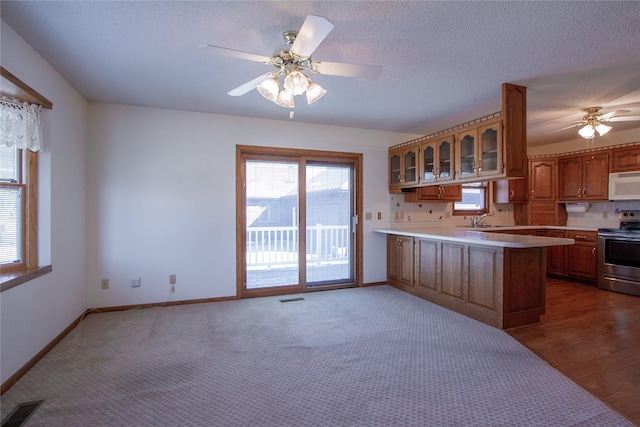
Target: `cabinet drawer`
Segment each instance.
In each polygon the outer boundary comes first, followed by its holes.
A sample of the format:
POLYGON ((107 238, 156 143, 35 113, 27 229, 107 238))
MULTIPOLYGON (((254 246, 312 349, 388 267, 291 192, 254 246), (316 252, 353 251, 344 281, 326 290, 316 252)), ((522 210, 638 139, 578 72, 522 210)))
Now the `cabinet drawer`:
POLYGON ((597 242, 597 232, 585 231, 569 230, 565 232, 567 238, 573 239, 577 242, 597 242))

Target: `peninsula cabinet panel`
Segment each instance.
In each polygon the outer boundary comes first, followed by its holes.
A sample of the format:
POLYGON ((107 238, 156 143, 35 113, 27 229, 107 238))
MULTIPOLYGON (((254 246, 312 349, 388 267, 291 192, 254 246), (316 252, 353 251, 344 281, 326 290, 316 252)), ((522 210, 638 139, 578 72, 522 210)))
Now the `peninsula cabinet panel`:
POLYGON ((465 275, 466 270, 465 259, 465 245, 448 242, 443 242, 441 248, 441 266, 442 274, 441 285, 442 293, 451 297, 464 301, 465 275))
POLYGON ((546 256, 545 248, 507 248, 478 244, 460 243, 426 237, 418 238, 388 235, 388 279, 390 285, 497 328, 505 329, 538 322, 545 306, 545 278, 546 256), (412 280, 401 280, 409 264, 402 259, 414 256, 412 280))
POLYGON ((387 272, 389 284, 405 290, 410 290, 414 285, 414 241, 413 237, 392 235, 388 235, 387 240, 387 272))
POLYGON ((622 147, 613 149, 611 153, 610 166, 610 170, 612 173, 636 171, 640 171, 640 144, 632 146, 622 147))
POLYGON ((422 239, 416 239, 415 249, 416 269, 415 279, 418 293, 433 292, 437 293, 441 292, 440 279, 440 266, 439 247, 440 245, 438 241, 422 239))
POLYGON ((501 278, 502 261, 501 256, 501 251, 495 248, 483 246, 469 246, 469 293, 468 302, 473 305, 493 311, 497 311, 499 302, 497 298, 498 290, 502 287, 501 278))
POLYGON ((545 248, 504 248, 504 281, 503 290, 504 294, 503 329, 539 322, 540 316, 545 310, 545 288, 546 282, 545 273, 546 255, 545 248))
MULTIPOLYGON (((547 257, 546 273, 561 276, 566 276, 566 260, 567 246, 552 246, 546 248, 547 257)), ((536 235, 546 237, 565 238, 565 230, 541 230, 536 232, 536 235)))

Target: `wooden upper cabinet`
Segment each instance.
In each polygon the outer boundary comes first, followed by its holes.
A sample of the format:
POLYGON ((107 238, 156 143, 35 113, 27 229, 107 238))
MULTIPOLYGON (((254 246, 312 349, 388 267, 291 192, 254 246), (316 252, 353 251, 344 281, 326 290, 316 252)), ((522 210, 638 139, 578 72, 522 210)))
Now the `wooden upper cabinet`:
POLYGON ((619 172, 640 171, 640 144, 632 146, 622 147, 613 149, 611 153, 610 166, 610 172, 615 173, 619 172))
POLYGON ((495 121, 484 125, 479 128, 478 133, 479 140, 478 145, 479 158, 478 175, 494 175, 502 173, 503 164, 502 155, 503 151, 502 146, 502 121, 495 121))
POLYGON ((568 157, 558 159, 558 172, 559 182, 558 187, 559 193, 558 198, 562 201, 566 201, 581 200, 582 184, 582 159, 581 155, 576 157, 568 157))
POLYGON ((609 157, 607 151, 576 156, 560 157, 558 160, 558 199, 561 201, 606 201, 608 198, 608 189, 609 157))
POLYGON ((474 128, 471 128, 457 134, 455 151, 456 155, 456 179, 462 179, 492 176, 501 174, 503 166, 502 155, 503 151, 502 140, 502 120, 495 120, 474 128))
POLYGON ((429 142, 423 142, 420 147, 421 158, 420 167, 420 178, 419 180, 421 184, 427 184, 437 182, 450 181, 454 179, 453 168, 453 134, 443 137, 437 140, 432 140, 429 142))
POLYGON ((506 178, 527 178, 526 111, 526 87, 504 83, 502 87, 502 111, 444 131, 390 148, 389 155, 389 192, 400 193, 403 189, 421 186, 439 185, 443 181, 475 182, 506 178), (416 146, 420 147, 414 152, 404 152, 409 147, 416 146), (417 153, 414 164, 412 156, 417 153), (437 140, 430 139, 437 136, 437 140))
POLYGON ((529 167, 529 182, 530 188, 529 201, 556 201, 556 158, 550 159, 531 160, 529 167))
POLYGON ((414 191, 404 192, 404 198, 405 202, 457 202, 462 201, 462 185, 450 185, 446 186, 427 186, 419 187, 414 191))
POLYGON ((477 176, 478 159, 477 154, 477 146, 478 134, 477 129, 468 129, 468 130, 458 133, 456 137, 456 145, 455 149, 456 157, 456 179, 460 179, 473 178, 477 176))
POLYGON ((494 181, 493 186, 493 193, 494 203, 526 203, 528 200, 528 187, 526 178, 517 178, 515 179, 494 181))
POLYGON ((403 188, 417 185, 419 181, 419 170, 418 166, 419 160, 419 144, 415 144, 389 151, 388 163, 389 165, 389 191, 392 193, 400 193, 403 188))
POLYGON ((504 130, 502 143, 504 148, 503 151, 503 159, 504 167, 502 173, 507 177, 527 177, 527 126, 526 107, 527 103, 526 94, 526 87, 506 83, 502 85, 502 109, 504 130))

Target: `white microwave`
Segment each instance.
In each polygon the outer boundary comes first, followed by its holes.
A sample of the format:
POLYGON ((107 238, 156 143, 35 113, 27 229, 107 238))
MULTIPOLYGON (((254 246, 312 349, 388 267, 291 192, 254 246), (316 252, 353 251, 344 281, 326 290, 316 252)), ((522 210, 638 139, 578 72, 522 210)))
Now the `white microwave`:
POLYGON ((634 172, 609 173, 609 200, 640 200, 640 171, 634 172))

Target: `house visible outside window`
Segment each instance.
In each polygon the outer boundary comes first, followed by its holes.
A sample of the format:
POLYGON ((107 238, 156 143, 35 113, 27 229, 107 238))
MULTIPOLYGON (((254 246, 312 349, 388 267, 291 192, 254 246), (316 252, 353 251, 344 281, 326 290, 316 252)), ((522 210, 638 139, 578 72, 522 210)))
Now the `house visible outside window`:
POLYGON ((454 203, 453 215, 474 215, 488 213, 489 211, 487 192, 487 187, 486 183, 476 183, 472 184, 468 184, 462 185, 462 201, 454 203))

